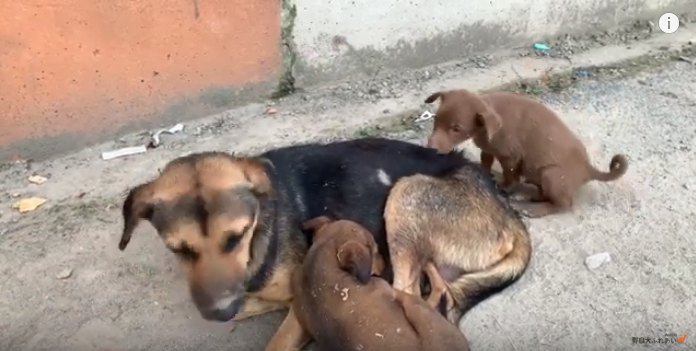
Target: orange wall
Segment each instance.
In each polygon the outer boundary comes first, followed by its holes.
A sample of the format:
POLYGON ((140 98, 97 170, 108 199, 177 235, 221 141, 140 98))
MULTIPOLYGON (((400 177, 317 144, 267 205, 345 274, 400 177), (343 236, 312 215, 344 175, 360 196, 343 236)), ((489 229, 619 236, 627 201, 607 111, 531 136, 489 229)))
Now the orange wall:
POLYGON ((199 95, 209 88, 236 88, 274 81, 280 71, 280 0, 0 0, 0 149, 14 143, 32 138, 55 137, 64 134, 100 133, 152 118, 169 106, 199 95))

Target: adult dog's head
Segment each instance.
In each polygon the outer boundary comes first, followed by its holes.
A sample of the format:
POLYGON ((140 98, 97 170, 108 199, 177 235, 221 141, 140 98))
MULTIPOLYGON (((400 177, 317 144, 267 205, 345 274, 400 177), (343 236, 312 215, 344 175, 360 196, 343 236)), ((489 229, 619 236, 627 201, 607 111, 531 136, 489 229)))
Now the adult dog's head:
POLYGON ((246 284, 254 268, 254 233, 259 228, 263 203, 270 197, 272 190, 271 183, 262 161, 251 159, 239 159, 223 153, 204 153, 183 157, 170 162, 157 179, 132 189, 123 204, 124 229, 119 245, 120 250, 125 249, 140 219, 147 219, 156 229, 167 247, 179 257, 186 268, 192 298, 204 318, 223 321, 232 319, 243 304, 246 284))

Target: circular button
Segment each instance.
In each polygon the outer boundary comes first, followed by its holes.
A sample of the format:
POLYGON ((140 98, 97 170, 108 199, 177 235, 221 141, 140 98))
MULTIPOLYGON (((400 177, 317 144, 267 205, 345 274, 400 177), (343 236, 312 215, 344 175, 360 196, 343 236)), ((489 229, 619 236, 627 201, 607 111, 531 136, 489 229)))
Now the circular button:
POLYGON ((675 14, 671 13, 665 13, 660 17, 659 22, 659 28, 665 33, 670 34, 676 32, 679 26, 679 18, 675 14))

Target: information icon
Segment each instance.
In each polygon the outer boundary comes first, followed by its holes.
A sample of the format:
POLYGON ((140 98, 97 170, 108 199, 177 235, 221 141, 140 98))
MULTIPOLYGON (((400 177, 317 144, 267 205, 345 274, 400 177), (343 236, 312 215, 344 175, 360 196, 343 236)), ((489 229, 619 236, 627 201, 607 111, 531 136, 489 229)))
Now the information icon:
POLYGON ((675 14, 671 13, 665 13, 660 17, 659 22, 659 28, 665 33, 670 34, 676 32, 679 26, 679 18, 675 14))

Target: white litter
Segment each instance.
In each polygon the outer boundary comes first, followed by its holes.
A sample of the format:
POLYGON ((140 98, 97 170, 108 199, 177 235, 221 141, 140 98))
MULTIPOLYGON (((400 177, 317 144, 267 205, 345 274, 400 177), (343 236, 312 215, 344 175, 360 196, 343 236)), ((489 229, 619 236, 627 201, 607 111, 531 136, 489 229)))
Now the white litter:
POLYGON ((161 142, 160 138, 161 134, 165 133, 166 134, 175 134, 181 132, 184 128, 184 124, 180 123, 177 124, 167 129, 163 129, 159 130, 152 134, 151 139, 149 146, 153 148, 155 148, 159 146, 161 142))
POLYGON ((29 177, 28 176, 28 181, 31 183, 35 184, 40 185, 44 183, 48 180, 47 178, 39 175, 33 175, 29 177))
POLYGON ((424 111, 420 116, 415 119, 415 122, 418 123, 426 121, 435 117, 435 116, 436 115, 429 111, 424 111))
POLYGON ((585 265, 590 269, 595 269, 606 263, 612 262, 611 261, 611 255, 607 252, 604 252, 596 254, 587 257, 585 260, 585 265))
POLYGON ((103 160, 109 160, 117 158, 136 154, 145 153, 147 150, 146 146, 142 145, 140 146, 130 147, 114 150, 102 152, 101 156, 103 160))
POLYGON ((70 268, 65 268, 56 274, 56 278, 62 280, 68 279, 68 278, 72 276, 73 270, 70 268))

